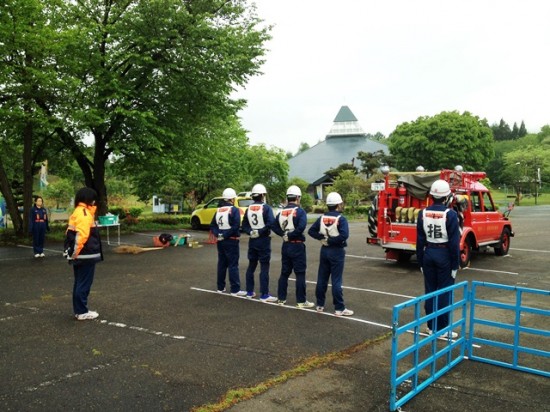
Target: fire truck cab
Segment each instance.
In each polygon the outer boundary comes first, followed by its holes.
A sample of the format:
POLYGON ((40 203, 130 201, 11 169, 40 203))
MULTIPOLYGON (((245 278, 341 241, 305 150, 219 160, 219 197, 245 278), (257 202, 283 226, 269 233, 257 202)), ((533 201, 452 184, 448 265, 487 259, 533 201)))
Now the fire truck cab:
POLYGON ((432 200, 428 193, 432 183, 438 179, 446 180, 450 185, 453 197, 450 207, 457 211, 461 234, 460 245, 461 251, 460 255, 461 267, 469 266, 472 252, 492 247, 497 256, 507 255, 510 245, 510 240, 514 235, 508 216, 514 204, 511 204, 503 214, 495 205, 490 192, 480 181, 486 176, 485 172, 464 172, 459 165, 453 170, 445 169, 438 172, 390 172, 388 167, 383 171, 385 176, 384 180, 372 184, 372 190, 378 192, 369 211, 369 233, 367 237, 367 244, 382 246, 386 253, 386 258, 404 262, 416 253, 416 222, 419 212, 431 204, 432 200))

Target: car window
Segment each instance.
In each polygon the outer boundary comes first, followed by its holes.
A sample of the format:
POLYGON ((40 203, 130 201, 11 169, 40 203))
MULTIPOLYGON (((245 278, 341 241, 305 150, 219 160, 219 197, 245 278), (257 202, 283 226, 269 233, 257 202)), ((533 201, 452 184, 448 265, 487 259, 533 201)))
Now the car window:
POLYGON ((218 208, 219 206, 220 200, 218 199, 213 199, 204 207, 207 208, 218 208))
POLYGON ((239 199, 238 202, 238 206, 244 208, 245 208, 251 205, 254 201, 251 199, 239 199))
POLYGON ((478 212, 482 211, 481 206, 481 202, 480 197, 478 192, 472 192, 471 195, 471 201, 472 209, 474 212, 478 212))
POLYGON ((484 192, 486 193, 483 193, 483 202, 484 210, 492 212, 495 211, 491 198, 488 192, 484 192))

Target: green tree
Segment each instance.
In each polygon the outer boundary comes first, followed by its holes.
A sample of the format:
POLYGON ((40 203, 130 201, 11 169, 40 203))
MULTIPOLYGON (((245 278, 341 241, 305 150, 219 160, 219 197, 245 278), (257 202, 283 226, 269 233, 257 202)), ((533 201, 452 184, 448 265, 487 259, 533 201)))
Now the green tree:
POLYGON ((493 138, 491 130, 485 121, 467 112, 460 114, 456 112, 443 112, 433 117, 420 117, 414 122, 400 124, 390 136, 389 147, 390 151, 395 161, 395 166, 400 170, 415 170, 416 166, 421 164, 428 170, 438 170, 442 168, 452 168, 458 164, 462 165, 466 170, 482 170, 494 156, 493 145, 493 138))
POLYGON ((50 183, 44 191, 44 195, 56 202, 56 208, 58 208, 62 205, 68 206, 75 193, 75 188, 71 181, 67 179, 60 178, 54 181, 50 181, 50 183))
POLYGON ((491 125, 491 128, 493 132, 494 140, 498 141, 505 140, 511 140, 512 138, 512 132, 509 126, 504 120, 505 119, 501 119, 499 125, 495 124, 491 125))
POLYGON ((523 119, 519 128, 518 135, 519 138, 523 137, 528 134, 527 133, 526 127, 524 122, 523 119))
POLYGON ((60 148, 52 140, 52 124, 55 120, 50 118, 37 103, 37 100, 51 96, 58 83, 57 69, 51 58, 56 49, 54 18, 39 0, 10 0, 3 2, 0 14, 0 60, 0 144, 4 148, 0 153, 0 189, 6 199, 7 206, 16 232, 20 234, 26 233, 27 217, 32 204, 33 176, 39 169, 39 164, 48 152, 54 152, 60 148), (18 209, 15 188, 22 186, 22 202, 24 215, 22 219, 18 209))
POLYGON ((349 171, 354 174, 358 174, 358 170, 353 164, 349 163, 342 163, 336 167, 325 171, 325 174, 331 178, 331 179, 335 179, 338 176, 343 172, 345 171, 349 171))
MULTIPOLYGON (((208 124, 214 119, 226 119, 235 115, 245 102, 229 98, 235 87, 244 85, 250 77, 259 73, 264 53, 263 45, 269 38, 269 27, 261 27, 261 22, 245 0, 184 2, 177 0, 130 0, 123 2, 96 0, 80 0, 76 2, 59 2, 55 0, 46 0, 42 3, 44 21, 56 23, 55 36, 46 42, 57 46, 48 51, 48 61, 57 72, 58 89, 51 93, 34 95, 34 104, 49 118, 47 125, 71 152, 82 171, 86 185, 98 191, 100 213, 107 211, 106 164, 111 155, 123 156, 129 161, 139 162, 143 157, 161 157, 179 145, 194 153, 209 135, 195 132, 199 125, 208 124), (82 143, 87 138, 93 139, 93 153, 88 156, 82 143)), ((9 87, 14 85, 9 76, 3 76, 0 80, 9 87)))
POLYGON ((165 195, 168 190, 174 196, 174 181, 178 183, 179 193, 187 198, 192 208, 213 194, 218 196, 225 187, 233 187, 238 191, 245 188, 244 178, 246 162, 247 140, 245 132, 234 115, 226 119, 211 118, 208 123, 204 123, 194 129, 193 138, 178 143, 157 154, 153 151, 142 154, 136 163, 135 156, 121 158, 115 167, 122 173, 128 174, 134 186, 134 191, 141 200, 146 200, 154 194, 165 195))
POLYGON ((550 168, 550 147, 532 146, 528 146, 519 148, 504 155, 504 161, 508 176, 512 177, 510 183, 514 184, 517 192, 530 193, 534 193, 539 190, 537 186, 542 182, 538 182, 538 174, 539 168, 544 181, 548 181, 548 177, 550 168))
POLYGON ((393 166, 394 161, 391 155, 387 155, 381 150, 372 153, 360 151, 357 157, 361 162, 361 172, 366 175, 367 179, 377 172, 380 166, 384 165, 393 166))
POLYGON ((341 195, 347 204, 354 208, 358 205, 361 200, 367 197, 370 185, 368 185, 365 179, 349 170, 343 170, 335 179, 333 185, 325 190, 326 192, 331 191, 336 191, 341 195))
POLYGON ((310 145, 306 142, 301 142, 300 144, 297 152, 296 155, 301 153, 309 149, 310 147, 310 145))
POLYGON ((519 129, 516 122, 514 122, 511 134, 511 138, 513 139, 517 139, 519 136, 519 129))
MULTIPOLYGON (((300 178, 295 177, 290 179, 286 186, 295 185, 301 189, 302 195, 300 204, 302 208, 309 212, 313 205, 313 199, 311 195, 307 191, 309 185, 308 182, 300 178)), ((285 196, 282 200, 281 198, 281 203, 286 202, 286 191, 285 196)))
POLYGON ((246 179, 246 187, 250 190, 254 184, 261 183, 265 185, 268 192, 268 197, 271 201, 283 199, 285 194, 289 168, 286 158, 285 152, 281 149, 275 147, 269 148, 262 144, 248 147, 245 153, 245 159, 243 171, 246 179))

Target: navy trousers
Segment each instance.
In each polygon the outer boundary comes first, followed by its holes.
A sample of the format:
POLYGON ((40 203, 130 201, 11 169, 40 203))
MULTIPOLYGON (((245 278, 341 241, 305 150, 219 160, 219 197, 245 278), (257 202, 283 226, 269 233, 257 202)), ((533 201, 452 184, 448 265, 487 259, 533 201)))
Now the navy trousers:
POLYGON ((238 266, 240 253, 239 246, 239 240, 233 239, 228 239, 217 242, 218 259, 217 272, 217 289, 221 291, 225 289, 226 283, 226 274, 229 273, 230 291, 232 293, 240 292, 240 281, 239 268, 238 266))
POLYGON ((73 299, 73 310, 75 315, 87 313, 88 309, 87 304, 90 291, 94 279, 95 267, 95 263, 91 264, 82 264, 73 266, 74 274, 73 299))
POLYGON ((33 244, 33 248, 34 254, 39 254, 43 253, 43 250, 46 232, 46 223, 36 222, 33 225, 32 236, 33 244))
MULTIPOLYGON (((423 269, 425 288, 426 294, 445 288, 454 284, 455 282, 451 275, 451 261, 448 248, 426 248, 423 261, 423 269)), ((441 294, 437 299, 428 299, 425 303, 425 310, 427 315, 433 313, 435 309, 439 310, 448 306, 450 302, 450 293, 441 294)), ((429 328, 433 331, 441 330, 448 326, 449 322, 449 314, 445 313, 427 322, 429 328)))
POLYGON ((343 273, 345 257, 345 249, 338 247, 321 247, 320 258, 317 281, 316 292, 317 305, 324 308, 329 279, 331 279, 332 287, 332 293, 334 306, 336 311, 341 311, 345 309, 342 286, 343 273))
POLYGON ((296 299, 297 303, 302 303, 306 302, 306 284, 305 279, 307 266, 306 257, 306 248, 305 243, 298 243, 284 242, 282 248, 282 265, 281 272, 278 283, 278 300, 286 300, 287 296, 288 280, 293 270, 296 277, 296 299))
POLYGON ((254 292, 255 283, 254 274, 259 261, 260 265, 260 273, 259 277, 260 281, 260 294, 265 295, 269 294, 269 273, 271 254, 271 237, 261 237, 249 240, 248 256, 249 264, 246 273, 246 288, 247 292, 254 292))

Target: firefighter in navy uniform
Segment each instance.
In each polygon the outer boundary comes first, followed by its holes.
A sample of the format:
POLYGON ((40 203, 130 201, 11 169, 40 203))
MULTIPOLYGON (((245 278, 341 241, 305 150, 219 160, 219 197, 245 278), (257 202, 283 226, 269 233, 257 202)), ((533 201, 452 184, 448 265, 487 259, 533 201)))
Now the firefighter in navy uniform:
MULTIPOLYGON (((445 288, 454 284, 459 265, 460 253, 460 238, 458 217, 456 211, 448 208, 449 201, 452 197, 449 185, 445 180, 436 180, 432 185, 430 191, 434 203, 420 212, 417 222, 417 231, 416 254, 424 277, 425 289, 426 294, 445 288)), ((445 313, 432 320, 428 321, 428 334, 446 328, 449 323, 449 314, 445 313)), ((446 293, 438 297, 438 310, 449 306, 450 293, 446 293)), ((425 304, 425 310, 427 315, 434 313, 434 299, 428 299, 425 304)), ((454 338, 458 335, 450 331, 442 336, 454 338)))
POLYGON ((273 229, 275 233, 283 238, 282 253, 281 272, 278 283, 278 304, 283 305, 286 303, 289 277, 294 270, 296 278, 296 306, 299 308, 310 308, 315 306, 312 302, 308 302, 306 298, 306 283, 305 279, 307 266, 306 255, 305 237, 303 233, 307 225, 307 215, 304 209, 300 208, 301 190, 298 186, 292 185, 287 190, 287 204, 283 210, 277 216, 273 229))
POLYGON ((260 184, 256 184, 252 189, 251 196, 255 202, 248 207, 245 213, 243 221, 243 232, 247 233, 250 237, 248 249, 248 256, 249 264, 246 273, 246 284, 247 298, 253 298, 255 295, 254 289, 255 285, 254 278, 254 274, 259 261, 260 265, 260 300, 263 302, 276 302, 277 298, 269 295, 269 273, 271 254, 271 229, 275 221, 273 211, 271 207, 265 203, 267 191, 264 185, 260 184))
POLYGON ((326 203, 329 211, 317 219, 317 221, 309 228, 308 235, 322 242, 316 290, 317 307, 316 309, 319 313, 324 311, 325 302, 329 279, 331 279, 333 300, 336 316, 352 316, 354 312, 346 308, 344 303, 342 287, 344 263, 345 259, 345 249, 349 235, 349 226, 346 218, 341 214, 343 207, 343 201, 340 195, 336 192, 332 192, 327 195, 326 203))
POLYGON ((240 212, 238 208, 234 206, 234 201, 237 196, 235 190, 231 188, 226 188, 222 194, 223 200, 220 204, 214 216, 210 225, 213 235, 217 237, 218 264, 217 265, 217 291, 222 294, 225 290, 226 282, 226 273, 229 273, 230 291, 231 295, 236 296, 245 296, 246 292, 240 290, 239 259, 240 217, 240 212))

